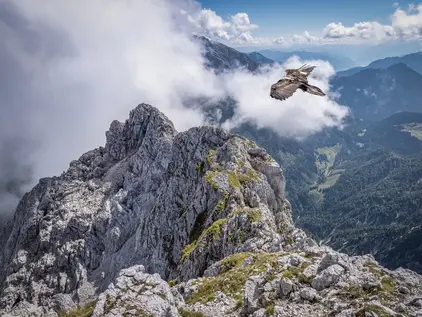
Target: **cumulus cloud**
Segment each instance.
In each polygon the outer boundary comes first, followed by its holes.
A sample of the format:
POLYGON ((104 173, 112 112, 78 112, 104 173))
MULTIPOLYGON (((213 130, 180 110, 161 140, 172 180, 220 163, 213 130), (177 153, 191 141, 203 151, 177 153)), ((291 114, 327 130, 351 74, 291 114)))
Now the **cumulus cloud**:
POLYGON ((285 41, 284 37, 280 36, 281 37, 274 38, 272 41, 272 43, 277 44, 286 44, 286 39, 285 41))
POLYGON ((384 25, 377 22, 360 22, 355 24, 351 27, 346 27, 341 23, 331 23, 326 26, 323 31, 323 38, 328 39, 343 39, 345 38, 357 40, 384 40, 390 38, 394 35, 394 30, 392 26, 384 25))
MULTIPOLYGON (((172 120, 179 131, 204 123, 204 114, 195 107, 185 108, 184 103, 188 98, 207 97, 217 100, 232 95, 238 102, 238 112, 232 126, 247 120, 276 129, 279 133, 304 135, 323 127, 339 124, 343 109, 327 98, 317 98, 299 93, 283 104, 269 98, 269 85, 283 75, 280 68, 269 69, 265 74, 254 75, 241 71, 219 77, 203 67, 204 61, 199 44, 191 39, 191 33, 197 29, 188 18, 203 14, 198 4, 189 0, 148 0, 138 1, 92 0, 88 2, 82 0, 66 1, 45 0, 43 7, 30 0, 10 1, 0 2, 0 64, 2 71, 0 75, 0 176, 1 207, 0 214, 11 210, 23 192, 40 177, 60 174, 70 162, 86 151, 105 143, 104 133, 113 119, 125 120, 130 110, 138 103, 145 102, 156 106, 172 120)), ((253 27, 246 15, 234 15, 228 25, 216 17, 204 22, 215 33, 219 30, 238 35, 245 34, 253 27)), ((315 79, 324 90, 329 90, 325 79, 315 79)), ((330 68, 325 63, 315 74, 330 68)), ((301 62, 293 59, 291 66, 301 62)))
POLYGON ((225 20, 210 9, 199 9, 190 13, 182 11, 187 16, 189 21, 195 28, 198 33, 221 40, 227 40, 234 44, 259 44, 288 46, 300 44, 317 44, 338 42, 349 43, 358 43, 369 42, 376 43, 396 39, 420 39, 422 36, 422 2, 418 5, 409 5, 406 11, 401 9, 396 1, 393 5, 395 12, 390 16, 391 24, 383 24, 377 21, 367 21, 357 22, 350 26, 343 25, 341 22, 333 22, 326 25, 320 34, 316 35, 311 35, 307 30, 300 34, 295 34, 289 38, 281 36, 275 38, 261 37, 257 37, 253 35, 253 30, 259 27, 251 22, 247 13, 238 13, 225 20))
POLYGON ((309 34, 310 33, 306 31, 299 35, 295 35, 292 37, 291 42, 295 43, 304 44, 313 44, 321 42, 321 39, 318 37, 312 36, 309 34))
POLYGON ((394 6, 398 8, 391 17, 391 24, 387 25, 374 21, 359 22, 349 27, 345 26, 341 23, 331 23, 326 26, 323 31, 322 38, 325 40, 348 40, 361 42, 364 41, 374 41, 378 42, 395 39, 420 39, 422 36, 422 3, 416 6, 410 4, 408 10, 404 10, 398 7, 398 3, 394 6))
POLYGON ((392 26, 397 36, 402 38, 409 39, 417 38, 420 39, 422 38, 422 2, 418 6, 410 5, 408 11, 398 8, 391 18, 392 22, 392 26))
POLYGON ((212 10, 210 9, 203 9, 198 11, 189 13, 185 11, 181 12, 187 16, 189 22, 196 27, 196 30, 202 34, 209 36, 213 36, 219 39, 228 40, 239 43, 252 43, 257 41, 250 33, 251 30, 258 28, 258 25, 251 23, 247 13, 238 13, 230 17, 229 21, 225 21, 212 10))
POLYGON ((348 108, 337 104, 330 96, 329 78, 336 72, 328 62, 317 60, 300 60, 296 55, 287 60, 284 64, 268 68, 264 74, 252 76, 245 72, 236 72, 226 76, 226 88, 238 103, 238 108, 234 119, 225 123, 225 127, 230 129, 246 122, 254 123, 259 128, 267 127, 272 129, 280 135, 301 138, 305 137, 326 127, 341 127, 343 118, 348 114, 348 108), (317 66, 309 78, 309 83, 319 87, 329 95, 324 97, 317 97, 303 92, 299 90, 291 97, 282 102, 272 98, 268 98, 269 92, 269 86, 276 82, 283 76, 285 69, 290 68, 297 68, 306 63, 317 66))

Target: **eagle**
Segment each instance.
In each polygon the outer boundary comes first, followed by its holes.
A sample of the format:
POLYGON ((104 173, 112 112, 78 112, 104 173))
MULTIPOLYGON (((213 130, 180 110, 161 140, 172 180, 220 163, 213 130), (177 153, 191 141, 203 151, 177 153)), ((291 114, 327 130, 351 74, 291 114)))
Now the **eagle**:
POLYGON ((286 75, 276 83, 271 86, 270 97, 277 99, 282 101, 292 96, 298 88, 305 92, 316 95, 321 96, 327 95, 319 88, 308 83, 307 77, 313 70, 317 66, 310 66, 306 64, 297 69, 286 69, 286 75))

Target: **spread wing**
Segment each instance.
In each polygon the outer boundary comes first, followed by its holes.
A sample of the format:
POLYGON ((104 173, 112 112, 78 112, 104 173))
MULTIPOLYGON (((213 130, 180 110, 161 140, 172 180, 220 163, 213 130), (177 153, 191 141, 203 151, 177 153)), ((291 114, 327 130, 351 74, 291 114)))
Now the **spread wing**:
POLYGON ((303 73, 307 73, 306 74, 307 77, 313 70, 317 66, 310 66, 306 64, 302 66, 298 69, 298 70, 303 73))
POLYGON ((284 100, 292 96, 298 88, 302 85, 299 81, 295 81, 287 79, 281 79, 276 83, 271 86, 271 90, 270 95, 273 98, 280 100, 284 100))

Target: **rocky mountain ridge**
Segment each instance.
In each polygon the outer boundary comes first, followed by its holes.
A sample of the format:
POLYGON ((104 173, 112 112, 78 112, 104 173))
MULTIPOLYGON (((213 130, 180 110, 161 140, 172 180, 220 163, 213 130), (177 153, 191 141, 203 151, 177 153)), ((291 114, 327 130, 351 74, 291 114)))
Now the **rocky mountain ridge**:
POLYGON ((151 105, 141 104, 132 111, 124 124, 114 120, 107 132, 105 146, 85 153, 78 160, 72 161, 68 170, 59 177, 42 179, 20 202, 12 222, 1 234, 0 273, 0 316, 311 316, 422 316, 422 277, 411 271, 403 269, 391 271, 379 266, 371 256, 350 257, 318 244, 292 224, 290 204, 285 197, 285 180, 283 170, 264 150, 245 138, 215 127, 199 127, 178 133, 169 119, 151 105))
POLYGON ((411 112, 420 112, 420 102, 422 95, 420 88, 422 84, 422 75, 403 63, 398 63, 390 66, 384 69, 374 69, 370 68, 364 69, 350 76, 336 76, 331 80, 332 90, 340 92, 339 102, 350 107, 353 117, 371 121, 378 121, 386 118, 398 112, 406 111, 411 112))
POLYGON ((240 52, 234 49, 219 42, 215 41, 203 36, 195 36, 194 38, 202 47, 203 51, 203 55, 206 61, 205 66, 212 69, 217 73, 219 73, 237 68, 244 68, 252 72, 257 72, 261 64, 261 61, 256 61, 252 58, 248 54, 240 52))
POLYGON ((338 72, 337 75, 340 76, 350 76, 362 70, 367 69, 385 69, 395 64, 403 63, 417 72, 422 73, 422 52, 419 51, 414 53, 403 55, 405 56, 399 56, 389 57, 381 59, 378 59, 372 62, 368 65, 363 67, 357 67, 351 68, 347 70, 338 72))

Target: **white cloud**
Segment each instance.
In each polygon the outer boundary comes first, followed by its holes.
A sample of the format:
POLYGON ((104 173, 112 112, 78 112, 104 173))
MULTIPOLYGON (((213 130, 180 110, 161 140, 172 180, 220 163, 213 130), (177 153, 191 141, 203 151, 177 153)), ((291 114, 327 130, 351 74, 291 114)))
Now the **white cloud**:
POLYGON ((326 25, 319 36, 311 35, 307 30, 300 34, 296 34, 289 38, 281 36, 275 38, 259 37, 255 37, 251 32, 259 26, 251 22, 247 13, 238 13, 232 16, 226 21, 215 12, 209 9, 199 9, 188 14, 188 19, 198 32, 222 40, 227 40, 235 44, 268 44, 288 46, 299 44, 317 44, 337 42, 350 43, 359 43, 368 42, 377 43, 393 39, 417 39, 422 37, 422 3, 418 5, 409 5, 408 9, 404 10, 400 8, 398 2, 394 2, 393 7, 397 9, 391 16, 391 24, 385 24, 375 21, 369 21, 357 22, 350 26, 346 26, 339 22, 333 22, 326 25))
POLYGON ((272 41, 272 43, 277 44, 286 44, 286 39, 285 41, 284 37, 280 36, 281 37, 274 38, 272 41))
POLYGON ((341 39, 364 40, 384 40, 390 38, 394 35, 394 31, 392 26, 384 25, 377 22, 360 22, 355 24, 351 27, 346 27, 341 23, 330 23, 324 28, 322 37, 326 39, 341 39))
POLYGON ((189 22, 195 27, 197 31, 205 35, 214 37, 218 39, 231 40, 236 43, 253 43, 257 41, 250 33, 251 30, 258 28, 258 26, 251 23, 247 13, 238 13, 230 17, 230 21, 225 21, 212 10, 208 9, 204 9, 186 14, 189 22))
MULTIPOLYGON (((27 72, 27 78, 31 78, 31 90, 22 87, 22 94, 31 94, 20 116, 25 116, 31 131, 15 132, 34 136, 43 145, 36 154, 36 177, 59 173, 66 168, 69 162, 84 152, 104 143, 104 133, 113 119, 125 120, 130 110, 139 103, 144 102, 155 105, 171 117, 178 129, 184 129, 203 122, 201 112, 183 108, 181 100, 187 95, 219 95, 215 87, 215 76, 203 68, 201 51, 189 38, 187 34, 178 30, 173 22, 172 16, 177 12, 170 2, 150 0, 140 1, 114 1, 110 0, 66 1, 45 0, 45 6, 39 6, 31 0, 14 2, 28 21, 28 26, 33 27, 40 21, 52 30, 62 30, 70 39, 74 52, 49 58, 25 50, 28 42, 18 43, 20 35, 11 33, 7 41, 14 56, 27 72)), ((37 35, 37 41, 43 46, 46 34, 41 33, 37 35)), ((15 98, 23 98, 16 93, 15 98)))
POLYGON ((306 31, 299 35, 294 35, 291 40, 292 43, 305 44, 313 44, 321 42, 320 38, 318 37, 312 36, 306 31))
POLYGON ((392 26, 397 36, 405 39, 422 38, 422 2, 417 6, 409 6, 409 10, 407 12, 399 8, 391 17, 392 22, 392 26))
POLYGON ((251 24, 248 14, 244 13, 238 13, 233 16, 231 16, 231 23, 230 23, 232 31, 235 34, 247 32, 253 29, 255 29, 259 27, 255 24, 251 24))
POLYGON ((227 89, 239 103, 239 108, 233 121, 226 123, 225 128, 231 128, 245 122, 253 122, 256 126, 271 128, 279 134, 284 136, 305 137, 326 127, 342 126, 342 119, 348 114, 348 108, 341 106, 328 97, 331 95, 328 80, 335 72, 332 66, 327 62, 315 60, 309 60, 302 61, 294 55, 282 65, 269 68, 265 74, 253 76, 245 72, 236 72, 227 76, 225 82, 227 89), (315 96, 298 90, 294 95, 283 102, 269 97, 270 86, 282 77, 286 68, 296 68, 306 63, 317 66, 311 74, 309 84, 316 85, 329 95, 324 97, 315 96))
POLYGON ((397 9, 391 17, 391 24, 387 25, 374 21, 359 22, 349 27, 344 26, 342 23, 331 23, 326 26, 323 31, 322 38, 325 40, 349 40, 362 42, 365 41, 373 41, 378 42, 395 39, 420 39, 422 36, 422 3, 417 6, 410 4, 408 10, 406 11, 398 7, 398 3, 393 4, 397 9))
MULTIPOLYGON (((25 78, 30 83, 24 87, 15 87, 18 92, 12 96, 22 104, 23 109, 15 116, 25 122, 13 132, 22 137, 29 135, 42 144, 39 150, 33 152, 35 163, 36 177, 58 174, 67 167, 69 162, 84 152, 104 143, 104 133, 113 119, 125 120, 133 107, 142 102, 149 103, 163 111, 175 124, 180 131, 203 123, 204 116, 197 110, 183 108, 182 101, 187 97, 204 96, 220 98, 229 92, 238 100, 240 110, 237 118, 242 121, 249 119, 262 126, 270 127, 285 135, 305 135, 327 126, 338 125, 346 112, 343 108, 328 99, 297 92, 292 98, 284 102, 277 101, 269 97, 269 86, 283 75, 282 69, 274 68, 264 75, 254 75, 241 71, 220 78, 204 68, 200 47, 190 39, 191 22, 183 24, 187 16, 202 18, 194 20, 201 26, 205 26, 214 33, 228 32, 247 37, 249 30, 254 28, 246 15, 234 15, 227 24, 208 11, 199 11, 187 1, 163 0, 124 1, 102 0, 44 1, 44 6, 40 6, 31 0, 21 0, 14 3, 19 9, 30 29, 38 30, 34 42, 42 48, 38 52, 28 48, 29 44, 26 40, 22 42, 17 29, 7 33, 8 50, 25 71, 25 78), (54 37, 54 50, 46 46, 47 41, 45 29, 60 33, 54 37), (66 49, 61 41, 67 38, 70 43, 66 49), (41 20, 43 28, 36 27, 41 20)), ((327 75, 333 72, 328 64, 311 61, 318 66, 312 81, 328 92, 327 75)), ((302 62, 290 59, 290 66, 297 66, 302 62)))
POLYGON ((187 15, 188 21, 192 23, 197 28, 202 30, 206 35, 212 35, 222 39, 228 40, 230 37, 228 31, 231 27, 230 23, 225 21, 213 11, 209 9, 204 9, 200 11, 194 16, 187 15))

